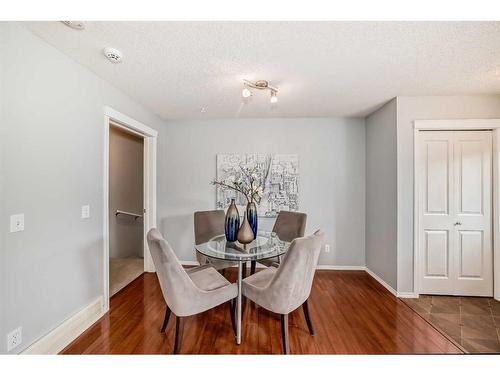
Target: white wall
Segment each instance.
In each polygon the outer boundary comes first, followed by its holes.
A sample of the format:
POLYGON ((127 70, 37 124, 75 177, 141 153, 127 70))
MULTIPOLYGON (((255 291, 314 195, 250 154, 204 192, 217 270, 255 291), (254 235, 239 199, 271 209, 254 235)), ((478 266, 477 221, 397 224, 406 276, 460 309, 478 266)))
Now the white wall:
MULTIPOLYGON (((300 179, 300 210, 308 214, 307 234, 321 227, 326 233, 327 240, 332 246, 331 253, 321 253, 320 264, 335 265, 361 266, 365 264, 364 237, 365 215, 365 127, 363 119, 314 119, 308 118, 288 119, 245 119, 223 120, 179 121, 168 122, 166 128, 159 137, 158 172, 158 225, 182 260, 194 260, 193 211, 215 209, 215 189, 210 184, 216 174, 216 153, 299 153, 300 179)), ((259 218, 262 228, 271 229, 274 219, 259 218)))
POLYGON ((420 119, 473 119, 500 118, 500 96, 490 95, 492 96, 438 96, 416 97, 397 97, 397 168, 398 190, 398 279, 397 284, 399 292, 413 292, 413 259, 414 203, 413 198, 414 190, 413 186, 414 168, 414 152, 413 121, 420 119))
POLYGON ((6 333, 19 326, 23 326, 23 344, 14 351, 21 350, 102 294, 102 285, 103 125, 103 106, 108 105, 154 128, 160 128, 162 121, 119 91, 32 34, 19 24, 1 22, 0 27, 1 52, 0 61, 1 96, 2 108, 0 123, 0 174, 1 178, 0 211, 1 316, 0 337, 0 353, 6 352, 6 333), (10 214, 25 213, 25 232, 8 233, 10 214), (82 204, 91 204, 91 218, 86 220, 79 219, 82 204))
POLYGON ((389 102, 366 118, 366 235, 365 239, 366 245, 366 266, 380 277, 397 291, 397 158, 396 136, 397 118, 397 100, 393 99, 389 102))

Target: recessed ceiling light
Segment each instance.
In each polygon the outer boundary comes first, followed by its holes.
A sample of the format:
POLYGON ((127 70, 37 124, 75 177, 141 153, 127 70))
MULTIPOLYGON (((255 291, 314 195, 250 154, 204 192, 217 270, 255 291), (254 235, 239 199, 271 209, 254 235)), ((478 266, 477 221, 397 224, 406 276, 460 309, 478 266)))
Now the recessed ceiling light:
POLYGON ((83 21, 60 21, 64 24, 72 29, 81 30, 85 29, 85 25, 83 21))
POLYGON ((118 63, 122 62, 123 58, 123 54, 118 50, 114 48, 109 47, 105 47, 107 48, 104 48, 103 53, 108 60, 113 63, 118 63))

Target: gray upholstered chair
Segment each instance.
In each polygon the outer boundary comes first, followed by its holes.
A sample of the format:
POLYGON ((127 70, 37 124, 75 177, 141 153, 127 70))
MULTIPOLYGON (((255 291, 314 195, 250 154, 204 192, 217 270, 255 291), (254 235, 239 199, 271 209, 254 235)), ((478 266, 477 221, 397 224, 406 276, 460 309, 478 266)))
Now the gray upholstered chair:
POLYGON ((231 284, 218 272, 212 266, 208 265, 192 268, 187 271, 182 267, 168 242, 163 238, 157 229, 153 228, 147 233, 147 240, 164 298, 167 305, 165 317, 161 330, 163 333, 167 325, 172 311, 176 317, 176 330, 173 354, 179 353, 181 343, 183 323, 182 318, 203 312, 226 302, 230 301, 230 314, 234 329, 234 300, 238 293, 236 284, 231 284))
POLYGON ((244 296, 267 310, 281 315, 281 323, 283 350, 285 354, 289 353, 288 326, 288 314, 302 305, 310 334, 315 335, 309 313, 307 302, 310 293, 319 256, 324 240, 324 233, 318 230, 312 235, 293 240, 288 251, 283 257, 279 267, 269 267, 244 279, 242 285, 242 292, 244 296))
MULTIPOLYGON (((288 242, 292 242, 296 238, 303 237, 305 232, 307 218, 307 214, 298 212, 280 211, 274 225, 272 231, 276 233, 281 240, 288 242)), ((268 267, 278 264, 280 260, 277 258, 270 258, 272 259, 261 260, 258 262, 268 267)), ((251 274, 255 274, 256 261, 251 261, 251 274)))
MULTIPOLYGON (((207 242, 215 236, 220 235, 225 233, 224 224, 225 226, 225 214, 223 210, 213 210, 209 211, 199 211, 194 213, 194 224, 195 244, 198 245, 207 242)), ((235 265, 235 262, 207 258, 195 250, 197 260, 201 265, 208 264, 212 265, 215 269, 220 270, 224 275, 224 269, 235 265)))

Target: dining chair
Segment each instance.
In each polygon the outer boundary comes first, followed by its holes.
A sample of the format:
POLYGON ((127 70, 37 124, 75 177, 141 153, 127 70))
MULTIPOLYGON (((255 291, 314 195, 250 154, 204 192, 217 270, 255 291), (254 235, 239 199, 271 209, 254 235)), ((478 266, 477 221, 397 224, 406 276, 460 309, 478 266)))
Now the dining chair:
POLYGON ((309 297, 319 256, 324 240, 324 233, 319 230, 312 235, 293 240, 279 267, 269 267, 244 279, 242 283, 242 292, 244 296, 269 311, 280 314, 283 349, 284 354, 289 354, 288 321, 288 315, 302 305, 303 310, 310 335, 314 335, 313 325, 310 316, 307 301, 309 297))
MULTIPOLYGON (((296 238, 302 237, 304 236, 307 218, 307 214, 298 212, 284 211, 280 211, 273 227, 272 231, 276 233, 281 240, 288 242, 292 242, 296 238)), ((272 259, 259 260, 258 262, 268 267, 279 264, 279 258, 270 258, 272 259)), ((254 274, 256 269, 256 261, 251 261, 251 274, 254 274)))
MULTIPOLYGON (((211 210, 207 211, 198 211, 194 213, 194 224, 195 244, 198 245, 207 242, 215 236, 220 235, 225 233, 224 224, 225 226, 225 214, 223 210, 211 210)), ((197 260, 201 265, 208 264, 212 265, 216 270, 220 270, 224 276, 224 269, 234 266, 237 263, 228 261, 213 259, 204 256, 195 250, 197 260)))
POLYGON ((176 354, 180 351, 183 327, 183 322, 182 318, 203 312, 229 301, 231 319, 234 331, 235 327, 234 316, 234 301, 238 293, 236 284, 228 281, 210 265, 204 265, 186 270, 182 267, 169 243, 163 238, 157 229, 153 228, 147 233, 147 240, 159 281, 162 293, 167 306, 164 321, 160 332, 164 332, 167 326, 171 312, 176 316, 176 329, 173 353, 176 354))

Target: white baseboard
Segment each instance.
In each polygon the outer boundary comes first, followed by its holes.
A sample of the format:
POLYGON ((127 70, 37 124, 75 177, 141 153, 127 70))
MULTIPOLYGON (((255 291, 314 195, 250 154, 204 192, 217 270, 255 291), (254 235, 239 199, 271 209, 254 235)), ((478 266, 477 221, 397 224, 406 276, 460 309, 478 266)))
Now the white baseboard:
POLYGON ((397 291, 388 284, 379 276, 374 272, 368 268, 366 268, 366 272, 371 276, 378 282, 383 286, 391 293, 395 296, 397 297, 397 291))
POLYGON ((338 265, 319 265, 315 268, 318 270, 362 270, 362 271, 366 270, 366 267, 364 266, 358 266, 338 265))
POLYGON ((390 293, 399 298, 418 298, 419 296, 418 294, 411 292, 398 292, 392 287, 388 284, 379 276, 374 272, 368 268, 366 268, 366 272, 371 276, 378 282, 387 289, 390 293))
POLYGON ((411 292, 397 292, 397 297, 400 298, 419 298, 419 294, 411 292))
POLYGON ((103 297, 101 295, 100 297, 72 316, 67 319, 54 329, 39 339, 23 351, 20 354, 57 354, 100 318, 104 315, 103 297))
MULTIPOLYGON (((388 284, 379 276, 374 272, 365 266, 334 265, 319 265, 315 268, 318 270, 354 270, 365 271, 390 292, 390 293, 399 298, 418 298, 418 294, 411 292, 398 292, 388 284)), ((196 261, 181 261, 180 264, 188 266, 197 266, 200 264, 196 261)), ((266 267, 258 263, 257 264, 257 268, 264 268, 266 267)))
MULTIPOLYGON (((319 265, 315 268, 318 270, 366 270, 366 266, 356 266, 336 265, 319 265)), ((180 261, 181 265, 186 266, 199 266, 199 263, 196 261, 180 261)), ((256 268, 265 268, 267 267, 257 262, 256 268)))

